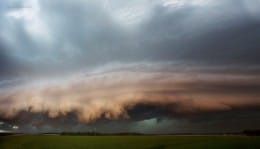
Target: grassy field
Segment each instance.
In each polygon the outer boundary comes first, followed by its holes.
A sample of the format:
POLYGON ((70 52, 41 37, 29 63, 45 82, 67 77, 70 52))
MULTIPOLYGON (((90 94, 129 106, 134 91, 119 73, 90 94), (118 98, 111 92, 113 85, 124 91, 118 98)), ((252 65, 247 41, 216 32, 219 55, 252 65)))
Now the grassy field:
POLYGON ((201 149, 205 148, 216 149, 255 149, 260 149, 260 137, 234 136, 70 136, 48 135, 17 135, 15 136, 0 136, 0 149, 92 149, 96 148, 101 149, 177 149, 196 148, 201 149))

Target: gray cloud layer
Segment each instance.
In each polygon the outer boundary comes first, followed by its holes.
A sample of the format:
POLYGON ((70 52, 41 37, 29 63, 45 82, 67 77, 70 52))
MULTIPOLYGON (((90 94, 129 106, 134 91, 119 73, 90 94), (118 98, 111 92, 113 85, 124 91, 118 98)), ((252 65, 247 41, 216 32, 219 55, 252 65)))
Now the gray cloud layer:
MULTIPOLYGON (((12 63, 21 63, 30 68, 34 73, 42 70, 52 72, 71 71, 85 68, 89 66, 98 65, 111 61, 180 61, 184 63, 192 63, 222 65, 259 65, 258 57, 260 54, 258 50, 260 46, 257 40, 260 34, 259 27, 259 11, 255 7, 260 4, 258 0, 247 1, 243 0, 235 1, 231 0, 227 1, 217 1, 207 0, 203 1, 195 0, 190 2, 174 0, 158 1, 136 1, 130 2, 110 1, 59 1, 59 0, 51 2, 34 0, 22 1, 8 1, 4 0, 1 10, 1 54, 4 50, 12 63), (6 53, 6 49, 10 49, 6 53), (41 69, 38 69, 40 64, 41 69)), ((4 70, 4 66, 0 67, 4 70)))

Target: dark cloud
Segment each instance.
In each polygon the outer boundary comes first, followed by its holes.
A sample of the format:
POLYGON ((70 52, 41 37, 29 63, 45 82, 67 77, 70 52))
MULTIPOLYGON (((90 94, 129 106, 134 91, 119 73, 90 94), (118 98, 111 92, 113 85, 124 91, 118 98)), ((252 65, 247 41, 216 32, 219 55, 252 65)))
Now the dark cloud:
POLYGON ((259 26, 260 20, 253 17, 248 13, 248 9, 244 7, 244 5, 242 1, 232 3, 229 1, 225 2, 212 2, 214 6, 200 8, 194 7, 183 8, 179 10, 172 11, 166 10, 162 8, 158 8, 157 12, 143 27, 145 32, 140 34, 143 47, 143 49, 148 49, 151 54, 149 55, 150 59, 165 60, 172 60, 181 61, 185 63, 209 64, 226 66, 227 65, 255 65, 259 66, 259 62, 257 58, 260 54, 258 50, 260 46, 257 40, 260 34, 259 26))
POLYGON ((103 118, 94 123, 87 124, 78 123, 75 114, 71 113, 67 117, 62 116, 55 118, 49 118, 47 114, 39 113, 34 114, 23 112, 18 115, 15 119, 11 120, 0 119, 0 129, 4 130, 24 132, 36 133, 43 132, 41 133, 52 132, 104 132, 108 133, 121 132, 129 132, 152 133, 163 133, 167 134, 172 133, 217 133, 240 132, 246 129, 258 129, 260 124, 258 119, 259 115, 259 109, 239 109, 226 112, 222 111, 196 114, 197 113, 190 114, 183 116, 177 114, 173 115, 170 108, 155 106, 150 106, 138 105, 128 112, 133 115, 131 119, 119 120, 108 120, 103 118), (18 126, 19 130, 14 130, 12 126, 18 126), (134 114, 135 113, 132 111, 139 112, 134 114))
MULTIPOLYGON (((222 2, 209 1, 205 4, 200 6, 186 2, 183 6, 164 6, 159 2, 157 3, 153 2, 146 6, 141 2, 134 2, 127 4, 111 1, 107 4, 103 2, 95 1, 79 1, 75 2, 63 1, 48 2, 31 0, 24 4, 18 4, 24 7, 14 9, 7 9, 3 18, 6 22, 2 28, 9 31, 8 36, 3 33, 4 37, 13 38, 14 44, 10 43, 3 38, 7 45, 17 52, 8 52, 8 54, 14 55, 37 72, 44 70, 43 72, 51 72, 55 71, 60 72, 72 71, 102 64, 113 61, 129 62, 134 61, 180 61, 183 63, 190 63, 222 65, 259 65, 258 57, 260 54, 258 50, 260 46, 257 41, 260 33, 258 26, 259 26, 258 11, 252 11, 250 7, 258 2, 246 2, 242 0, 234 2, 233 0, 222 2), (124 25, 128 20, 117 20, 117 17, 129 12, 130 17, 136 13, 135 8, 142 7, 144 12, 150 12, 142 14, 148 17, 137 24, 124 25), (22 16, 6 15, 9 13, 17 13, 22 16), (108 7, 119 10, 118 12, 107 8, 108 7), (38 68, 39 64, 41 67, 40 71, 38 68), (25 9, 25 5, 30 7, 25 9)), ((11 4, 17 7, 17 3, 11 4)))
MULTIPOLYGON (((18 66, 16 62, 12 61, 12 56, 11 58, 8 54, 8 50, 7 49, 1 41, 0 39, 0 78, 6 78, 10 78, 10 74, 12 76, 16 74, 17 72, 18 66)), ((1 83, 1 79, 0 80, 1 83)))

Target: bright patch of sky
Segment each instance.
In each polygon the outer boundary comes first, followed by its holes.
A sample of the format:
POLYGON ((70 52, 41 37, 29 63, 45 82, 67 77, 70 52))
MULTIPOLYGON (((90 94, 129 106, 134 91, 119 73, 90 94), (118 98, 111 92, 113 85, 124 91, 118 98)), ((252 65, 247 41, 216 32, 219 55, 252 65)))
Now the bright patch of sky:
POLYGON ((110 0, 106 0, 104 4, 105 9, 111 14, 115 21, 122 25, 126 27, 129 27, 137 25, 147 18, 150 14, 153 7, 153 6, 150 1, 146 0, 141 1, 137 0, 129 1, 123 1, 115 3, 114 3, 110 0))
POLYGON ((32 38, 36 39, 40 37, 42 39, 49 42, 51 41, 51 36, 50 36, 48 27, 43 20, 41 14, 41 9, 38 0, 23 0, 20 6, 16 7, 14 6, 12 9, 12 5, 9 9, 6 14, 7 18, 14 19, 14 21, 21 21, 24 25, 26 30, 32 37, 32 38))
POLYGON ((211 0, 162 0, 162 2, 163 6, 168 7, 181 7, 188 4, 188 5, 192 5, 201 6, 205 5, 211 0))
POLYGON ((253 17, 258 20, 260 20, 259 14, 260 12, 260 8, 259 10, 260 6, 260 0, 245 0, 244 2, 245 4, 245 8, 246 6, 248 10, 252 17, 253 17))

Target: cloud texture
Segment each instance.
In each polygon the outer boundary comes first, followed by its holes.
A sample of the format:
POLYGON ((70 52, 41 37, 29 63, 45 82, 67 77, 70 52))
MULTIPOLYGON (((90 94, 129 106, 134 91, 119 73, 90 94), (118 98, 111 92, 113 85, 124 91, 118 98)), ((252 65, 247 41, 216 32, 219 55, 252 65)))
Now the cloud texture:
MULTIPOLYGON (((160 64, 138 65, 133 64, 123 66, 125 68, 109 66, 106 71, 93 74, 83 75, 79 75, 69 79, 47 83, 43 81, 39 84, 28 85, 2 93, 0 99, 1 104, 0 109, 1 116, 11 118, 15 116, 20 112, 24 111, 36 113, 47 113, 49 117, 64 116, 71 112, 75 112, 79 121, 87 123, 92 122, 103 117, 110 119, 129 118, 127 111, 140 104, 146 105, 165 106, 170 106, 173 112, 182 113, 196 113, 212 111, 223 111, 235 109, 260 106, 259 94, 260 84, 260 79, 258 75, 246 75, 236 70, 227 74, 222 74, 223 68, 213 73, 207 68, 194 68, 185 69, 181 68, 175 69, 168 69, 166 64, 160 64)), ((254 72, 259 70, 247 70, 254 72)))

